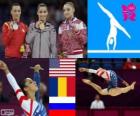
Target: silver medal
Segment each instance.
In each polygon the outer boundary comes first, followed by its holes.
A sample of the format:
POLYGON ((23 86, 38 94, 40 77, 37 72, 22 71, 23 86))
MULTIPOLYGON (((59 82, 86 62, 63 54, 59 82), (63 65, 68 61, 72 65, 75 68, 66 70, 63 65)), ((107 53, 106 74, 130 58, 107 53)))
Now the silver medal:
POLYGON ((18 29, 18 24, 17 23, 13 23, 13 29, 16 30, 18 29))

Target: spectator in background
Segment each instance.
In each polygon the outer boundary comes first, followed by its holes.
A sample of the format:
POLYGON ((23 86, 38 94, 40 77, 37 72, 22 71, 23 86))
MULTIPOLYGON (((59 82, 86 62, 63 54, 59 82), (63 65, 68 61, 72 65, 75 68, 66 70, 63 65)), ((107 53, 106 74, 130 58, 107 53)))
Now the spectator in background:
POLYGON ((19 3, 13 3, 11 6, 11 14, 12 18, 11 20, 4 23, 2 29, 2 37, 5 49, 5 57, 8 58, 21 58, 24 52, 25 35, 26 35, 27 30, 27 26, 20 20, 21 14, 21 7, 19 3))
POLYGON ((74 16, 75 11, 75 7, 73 3, 71 2, 66 2, 63 7, 64 14, 65 20, 60 26, 59 29, 58 36, 59 34, 58 43, 58 48, 59 58, 83 58, 84 54, 84 48, 85 50, 84 45, 85 47, 87 37, 86 26, 83 21, 82 21, 78 19, 74 16))
POLYGON ((30 24, 29 29, 29 30, 26 37, 26 41, 30 46, 31 50, 32 58, 55 58, 57 57, 56 40, 56 31, 53 25, 47 22, 48 12, 48 10, 46 4, 42 3, 38 5, 37 9, 38 21, 30 24))
POLYGON ((0 82, 0 103, 5 103, 9 102, 9 99, 3 95, 3 84, 1 80, 0 82))
POLYGON ((101 97, 97 94, 95 97, 95 99, 91 104, 90 109, 105 109, 105 107, 104 102, 99 98, 101 97))

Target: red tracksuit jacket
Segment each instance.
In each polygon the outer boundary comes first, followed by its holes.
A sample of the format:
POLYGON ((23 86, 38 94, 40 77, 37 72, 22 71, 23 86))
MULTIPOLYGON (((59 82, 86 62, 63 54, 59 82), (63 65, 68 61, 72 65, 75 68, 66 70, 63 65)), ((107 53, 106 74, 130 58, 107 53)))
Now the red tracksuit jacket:
POLYGON ((20 48, 23 43, 24 45, 25 39, 25 38, 27 30, 27 26, 22 22, 20 22, 18 23, 19 27, 17 30, 11 30, 10 27, 10 21, 7 22, 6 21, 3 25, 2 30, 2 37, 5 48, 5 57, 10 58, 21 58, 22 54, 20 52, 20 48))

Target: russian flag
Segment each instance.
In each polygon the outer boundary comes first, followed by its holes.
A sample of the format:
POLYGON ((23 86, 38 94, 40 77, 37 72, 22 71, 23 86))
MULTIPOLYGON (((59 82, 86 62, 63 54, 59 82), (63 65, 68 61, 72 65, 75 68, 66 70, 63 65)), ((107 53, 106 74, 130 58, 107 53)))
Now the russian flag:
POLYGON ((62 109, 60 110, 64 109, 62 110, 67 110, 71 109, 72 110, 76 108, 75 104, 76 106, 75 101, 75 97, 49 97, 49 109, 62 109))

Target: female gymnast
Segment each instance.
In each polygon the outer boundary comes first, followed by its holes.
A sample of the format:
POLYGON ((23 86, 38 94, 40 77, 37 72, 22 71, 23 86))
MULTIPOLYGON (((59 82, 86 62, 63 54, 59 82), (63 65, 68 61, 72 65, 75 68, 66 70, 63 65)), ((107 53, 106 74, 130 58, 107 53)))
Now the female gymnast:
POLYGON ((38 91, 40 80, 40 76, 39 71, 44 69, 39 65, 35 65, 34 67, 30 67, 34 70, 34 80, 33 80, 30 78, 28 78, 24 79, 22 83, 21 84, 21 89, 20 87, 17 83, 14 77, 9 70, 8 67, 5 62, 1 61, 0 62, 0 69, 4 71, 6 75, 8 81, 14 90, 14 91, 16 94, 16 95, 21 107, 26 115, 27 116, 47 116, 47 114, 45 106, 39 102, 39 91, 38 91))
POLYGON ((117 96, 122 94, 125 93, 129 92, 130 90, 134 90, 134 89, 136 82, 134 82, 130 85, 124 80, 120 77, 112 70, 107 70, 102 68, 96 69, 98 70, 83 68, 79 68, 80 73, 81 72, 84 72, 93 73, 106 80, 108 84, 108 87, 104 89, 103 89, 98 85, 92 82, 90 81, 92 80, 86 79, 81 80, 86 84, 90 85, 93 88, 100 94, 102 95, 117 96), (118 84, 120 80, 126 87, 118 87, 118 84))
POLYGON ((58 36, 59 34, 58 43, 58 53, 60 58, 66 57, 67 58, 83 58, 85 48, 84 48, 86 44, 87 33, 86 30, 86 25, 83 23, 84 22, 78 19, 74 16, 75 11, 75 7, 73 3, 71 2, 66 2, 63 7, 64 14, 65 20, 66 21, 63 21, 59 28, 58 36))
POLYGON ((46 4, 42 3, 40 3, 37 8, 38 21, 31 23, 29 27, 29 30, 26 37, 26 41, 30 46, 31 50, 32 58, 56 58, 57 56, 56 39, 56 32, 55 28, 52 24, 47 21, 48 15, 48 8, 46 4))

